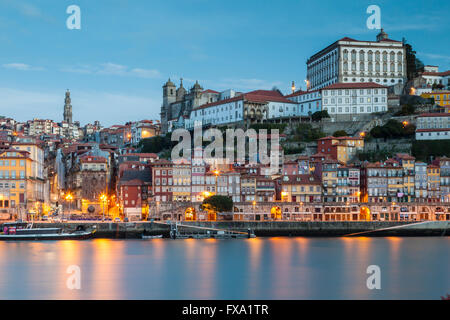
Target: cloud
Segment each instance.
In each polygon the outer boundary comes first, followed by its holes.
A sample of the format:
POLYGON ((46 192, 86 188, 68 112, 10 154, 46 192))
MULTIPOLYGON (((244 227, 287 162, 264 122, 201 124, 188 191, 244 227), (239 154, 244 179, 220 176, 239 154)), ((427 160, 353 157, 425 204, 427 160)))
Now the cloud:
POLYGON ((29 17, 35 17, 40 18, 44 16, 41 10, 36 6, 28 2, 19 0, 2 0, 0 4, 2 4, 13 8, 19 12, 22 15, 29 17))
POLYGON ((65 67, 60 70, 66 72, 85 74, 110 75, 123 76, 130 76, 144 78, 160 78, 161 76, 160 72, 155 69, 131 68, 126 66, 108 62, 94 66, 90 65, 81 65, 65 67))
POLYGON ((226 78, 221 80, 220 80, 214 84, 214 86, 223 89, 249 90, 266 89, 270 90, 275 86, 279 86, 283 84, 279 81, 269 81, 260 79, 250 78, 242 78, 238 79, 226 78))
POLYGON ((13 69, 23 71, 39 71, 46 70, 42 67, 37 67, 22 63, 10 63, 8 64, 3 64, 2 67, 8 69, 13 69))
MULTIPOLYGON (((109 126, 115 124, 122 124, 128 121, 133 121, 145 119, 159 119, 160 106, 161 102, 159 96, 154 95, 156 98, 146 95, 138 95, 116 92, 110 92, 84 91, 71 90, 71 94, 73 110, 73 117, 74 121, 80 121, 82 125, 98 120, 105 126, 109 126)), ((60 92, 46 92, 34 90, 3 88, 0 87, 0 115, 10 117, 23 122, 34 118, 51 119, 57 122, 62 122, 64 101, 64 89, 60 92)))
POLYGON ((437 59, 441 60, 450 61, 450 55, 446 55, 438 54, 428 53, 418 52, 417 54, 421 56, 423 56, 427 58, 433 59, 437 59))

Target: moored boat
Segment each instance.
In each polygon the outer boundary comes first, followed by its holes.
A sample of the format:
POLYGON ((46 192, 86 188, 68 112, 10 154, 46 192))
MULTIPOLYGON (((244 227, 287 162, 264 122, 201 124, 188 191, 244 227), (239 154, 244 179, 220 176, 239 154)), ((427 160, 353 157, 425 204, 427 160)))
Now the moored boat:
POLYGON ((82 227, 78 227, 76 231, 70 232, 66 232, 61 228, 33 228, 33 223, 19 222, 13 222, 9 223, 4 223, 2 227, 3 227, 3 232, 0 233, 0 240, 71 240, 81 240, 88 239, 92 237, 96 231, 95 228, 89 231, 84 230, 82 227))
POLYGON ((163 235, 142 235, 142 239, 158 239, 163 237, 163 235))

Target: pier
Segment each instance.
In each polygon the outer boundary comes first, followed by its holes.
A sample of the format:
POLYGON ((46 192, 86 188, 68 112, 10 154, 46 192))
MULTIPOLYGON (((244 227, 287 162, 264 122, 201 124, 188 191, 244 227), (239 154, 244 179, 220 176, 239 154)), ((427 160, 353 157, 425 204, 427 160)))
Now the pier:
MULTIPOLYGON (((249 228, 258 237, 283 236, 332 237, 353 236, 450 236, 450 221, 432 221, 416 222, 394 221, 184 221, 180 229, 192 233, 192 227, 233 231, 247 233, 249 228)), ((74 230, 81 225, 86 228, 96 226, 97 230, 94 238, 140 239, 143 233, 147 235, 162 235, 166 238, 170 238, 170 224, 163 222, 131 222, 127 223, 101 222, 82 222, 75 221, 63 223, 36 223, 37 227, 61 227, 67 230, 74 230)))

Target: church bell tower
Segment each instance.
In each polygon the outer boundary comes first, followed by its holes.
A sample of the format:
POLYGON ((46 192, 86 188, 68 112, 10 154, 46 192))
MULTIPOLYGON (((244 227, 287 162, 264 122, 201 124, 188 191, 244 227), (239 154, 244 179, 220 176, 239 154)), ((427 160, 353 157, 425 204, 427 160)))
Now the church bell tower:
POLYGON ((70 92, 68 88, 65 94, 65 101, 63 117, 65 122, 72 124, 72 107, 71 103, 70 92))

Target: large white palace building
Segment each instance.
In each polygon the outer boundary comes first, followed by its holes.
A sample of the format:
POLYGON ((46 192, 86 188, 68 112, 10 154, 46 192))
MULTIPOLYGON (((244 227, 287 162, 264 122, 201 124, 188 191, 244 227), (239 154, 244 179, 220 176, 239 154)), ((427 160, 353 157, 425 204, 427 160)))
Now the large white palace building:
POLYGON ((387 34, 381 29, 376 41, 361 41, 346 37, 339 40, 310 57, 307 62, 307 73, 308 89, 313 90, 322 88, 337 83, 347 83, 372 82, 387 86, 395 85, 406 81, 406 71, 405 48, 403 43, 399 41, 389 39, 387 34))

